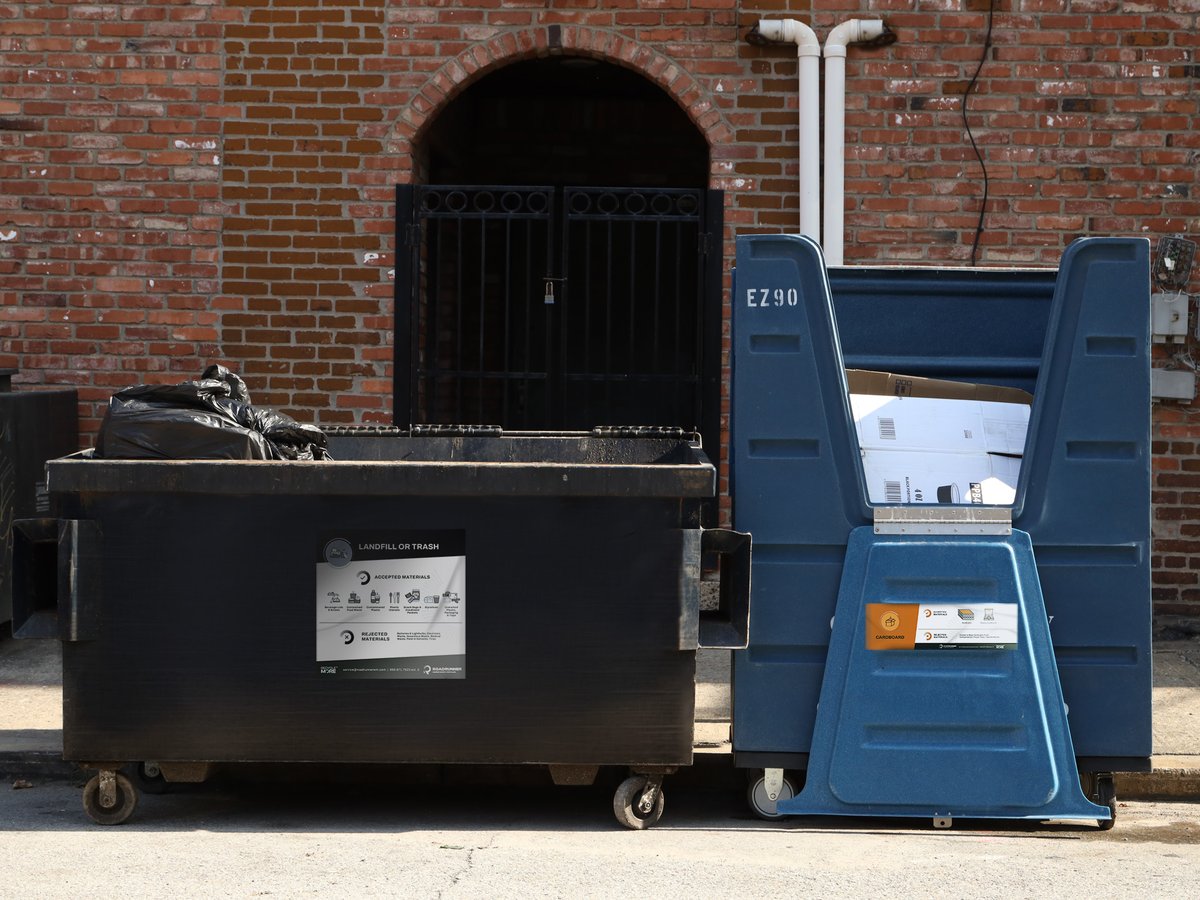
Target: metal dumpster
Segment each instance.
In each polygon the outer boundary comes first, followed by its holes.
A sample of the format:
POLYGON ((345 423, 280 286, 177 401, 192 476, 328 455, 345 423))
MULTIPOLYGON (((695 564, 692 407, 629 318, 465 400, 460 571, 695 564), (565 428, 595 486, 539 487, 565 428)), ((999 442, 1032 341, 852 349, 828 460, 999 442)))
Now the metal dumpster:
POLYGON ((330 431, 328 462, 101 460, 84 453, 49 463, 49 485, 58 516, 17 523, 18 611, 29 633, 63 640, 64 757, 101 772, 85 790, 85 807, 96 821, 113 825, 131 814, 138 790, 118 769, 135 762, 145 778, 197 782, 220 762, 547 764, 556 783, 590 783, 601 766, 627 766, 633 774, 614 796, 614 813, 628 827, 644 828, 662 815, 662 776, 692 762, 696 647, 744 646, 748 619, 749 536, 700 528, 701 503, 715 492, 715 470, 695 440, 682 433, 612 429, 558 434, 367 428, 330 431), (700 614, 701 556, 710 551, 720 560, 722 609, 700 614))
POLYGON ((48 502, 45 487, 44 464, 47 460, 69 454, 78 448, 77 390, 67 389, 12 391, 11 378, 18 373, 16 369, 0 369, 0 626, 12 619, 11 574, 11 525, 14 520, 43 513, 48 502))
MULTIPOLYGON (((1056 670, 1040 674, 1057 682, 1086 794, 1115 810, 1110 772, 1146 770, 1151 749, 1149 245, 1145 238, 1082 238, 1068 247, 1058 269, 827 268, 811 241, 789 236, 747 236, 738 240, 732 354, 731 489, 736 527, 754 532, 754 617, 749 648, 734 655, 733 744, 737 766, 764 769, 764 777, 751 788, 751 807, 773 817, 776 801, 788 801, 810 768, 815 725, 829 711, 822 685, 846 660, 832 658, 831 631, 844 624, 839 595, 865 579, 853 570, 847 547, 860 528, 877 535, 917 530, 914 522, 887 521, 911 515, 904 507, 870 503, 851 417, 845 367, 1022 388, 1034 395, 1020 475, 1012 508, 995 509, 995 525, 1030 538, 1036 574, 1020 569, 1043 596, 1056 670)), ((936 701, 914 711, 914 722, 865 721, 862 681, 846 680, 845 698, 875 748, 921 749, 932 770, 988 784, 982 769, 940 764, 952 755, 930 736, 946 734, 946 745, 977 747, 985 742, 985 730, 945 720, 936 701)), ((1014 656, 949 651, 934 664, 865 649, 861 632, 838 642, 876 672, 872 689, 900 691, 905 703, 940 670, 941 685, 956 689, 969 669, 983 678, 983 662, 1011 669, 1014 656)), ((867 582, 876 597, 967 596, 985 581, 966 572, 913 571, 907 563, 867 582)), ((856 773, 855 792, 890 773, 856 773)), ((853 566, 863 565, 876 546, 863 537, 853 566)), ((896 771, 905 771, 904 753, 893 754, 896 771)), ((898 716, 902 701, 881 707, 898 716)), ((1026 735, 1016 720, 1008 735, 1026 735)))

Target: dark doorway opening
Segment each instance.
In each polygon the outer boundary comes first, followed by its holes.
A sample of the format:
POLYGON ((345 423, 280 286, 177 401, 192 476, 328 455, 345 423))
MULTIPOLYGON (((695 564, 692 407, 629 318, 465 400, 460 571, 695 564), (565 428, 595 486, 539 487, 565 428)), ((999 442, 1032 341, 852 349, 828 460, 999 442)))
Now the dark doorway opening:
POLYGON ((712 453, 718 442, 722 195, 706 189, 709 151, 703 137, 668 95, 634 72, 590 59, 555 58, 515 64, 485 78, 450 104, 429 129, 419 158, 428 183, 397 191, 396 421, 400 424, 493 424, 512 429, 584 429, 602 425, 676 426, 700 431, 712 453))
POLYGON ((432 184, 502 184, 704 188, 708 181, 708 149, 706 140, 672 98, 642 75, 619 66, 586 57, 556 57, 515 63, 481 79, 450 103, 432 124, 418 156, 422 182, 432 184))

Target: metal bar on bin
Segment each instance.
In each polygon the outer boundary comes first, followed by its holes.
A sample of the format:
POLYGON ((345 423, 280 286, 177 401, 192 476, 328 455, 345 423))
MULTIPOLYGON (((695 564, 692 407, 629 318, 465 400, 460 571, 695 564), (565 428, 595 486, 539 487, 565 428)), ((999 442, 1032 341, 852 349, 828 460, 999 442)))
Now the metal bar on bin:
POLYGON ((717 614, 702 611, 699 626, 699 646, 712 648, 743 649, 748 646, 751 580, 751 534, 727 529, 706 529, 701 532, 701 552, 715 552, 721 557, 720 576, 720 600, 717 614))

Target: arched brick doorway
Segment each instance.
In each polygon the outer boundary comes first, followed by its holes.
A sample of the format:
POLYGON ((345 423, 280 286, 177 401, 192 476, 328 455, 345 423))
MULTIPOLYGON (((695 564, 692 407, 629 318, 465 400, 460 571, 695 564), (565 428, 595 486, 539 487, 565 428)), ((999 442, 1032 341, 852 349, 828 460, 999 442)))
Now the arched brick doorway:
POLYGON ((713 448, 719 439, 721 195, 707 189, 710 167, 708 142, 671 95, 637 72, 590 56, 555 56, 514 62, 481 77, 441 108, 413 147, 419 184, 399 188, 397 211, 397 419, 416 422, 496 424, 517 429, 576 429, 602 425, 665 425, 699 429, 713 448))

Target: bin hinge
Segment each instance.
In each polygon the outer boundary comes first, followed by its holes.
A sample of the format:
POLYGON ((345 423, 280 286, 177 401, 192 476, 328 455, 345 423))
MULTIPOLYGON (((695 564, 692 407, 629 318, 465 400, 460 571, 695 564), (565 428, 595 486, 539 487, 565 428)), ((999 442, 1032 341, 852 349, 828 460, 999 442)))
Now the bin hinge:
POLYGON ((1012 520, 1011 509, 1007 507, 939 506, 890 506, 873 508, 875 534, 892 535, 912 534, 917 535, 1010 535, 1012 531, 1012 520))
POLYGON ((497 425, 471 424, 421 424, 412 426, 409 432, 413 437, 493 437, 502 435, 503 431, 502 427, 497 425))
POLYGON ((332 437, 389 437, 408 436, 411 431, 407 428, 401 428, 393 425, 373 424, 362 424, 358 425, 323 425, 322 429, 327 436, 332 437))
POLYGON ((613 425, 592 427, 590 434, 597 437, 622 439, 647 438, 677 440, 686 440, 693 443, 699 441, 699 435, 695 432, 676 426, 613 425))

